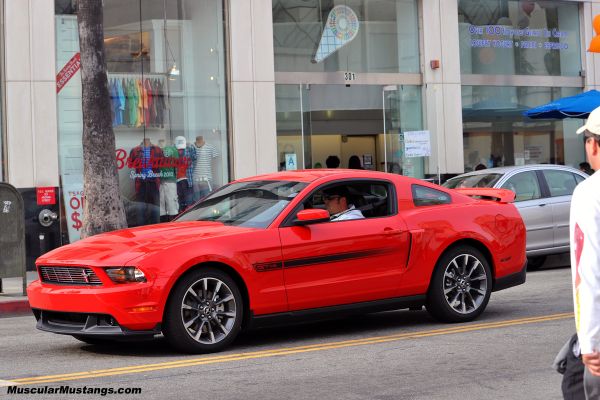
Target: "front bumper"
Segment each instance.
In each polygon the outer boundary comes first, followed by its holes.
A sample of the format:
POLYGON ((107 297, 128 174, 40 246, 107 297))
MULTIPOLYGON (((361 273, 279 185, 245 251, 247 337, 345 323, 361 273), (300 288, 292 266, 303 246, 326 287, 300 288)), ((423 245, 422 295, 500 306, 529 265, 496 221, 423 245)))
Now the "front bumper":
POLYGON ((115 322, 113 326, 117 326, 122 332, 131 331, 154 331, 162 320, 162 308, 159 302, 159 292, 148 283, 115 285, 115 286, 84 287, 46 284, 39 281, 32 282, 28 287, 27 292, 31 308, 42 311, 37 321, 40 329, 58 333, 75 334, 85 332, 72 332, 73 329, 87 329, 90 333, 99 332, 108 332, 111 328, 105 327, 99 328, 94 325, 93 318, 89 322, 89 326, 80 322, 74 326, 61 328, 58 324, 51 324, 45 323, 43 318, 44 312, 51 312, 67 314, 99 315, 112 317, 115 322))
POLYGON ((154 329, 148 330, 130 330, 119 325, 111 315, 57 312, 37 309, 32 309, 37 321, 36 328, 45 331, 59 334, 72 335, 79 335, 88 337, 119 338, 129 338, 133 339, 137 338, 158 335, 161 331, 159 323, 154 329))

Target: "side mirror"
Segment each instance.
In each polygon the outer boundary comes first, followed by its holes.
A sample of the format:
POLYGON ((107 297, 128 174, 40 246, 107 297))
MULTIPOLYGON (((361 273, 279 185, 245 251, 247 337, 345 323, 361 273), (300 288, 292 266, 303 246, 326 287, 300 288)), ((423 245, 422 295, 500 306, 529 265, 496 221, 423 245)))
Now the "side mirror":
POLYGON ((319 223, 326 222, 330 222, 330 216, 328 211, 320 209, 306 209, 297 213, 296 218, 293 223, 300 226, 319 223))

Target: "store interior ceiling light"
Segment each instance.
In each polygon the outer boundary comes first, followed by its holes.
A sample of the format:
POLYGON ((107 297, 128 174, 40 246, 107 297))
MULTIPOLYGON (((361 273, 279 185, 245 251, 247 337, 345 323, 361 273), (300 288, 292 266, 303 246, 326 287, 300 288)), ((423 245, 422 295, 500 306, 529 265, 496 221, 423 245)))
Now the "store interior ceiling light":
POLYGON ((177 67, 176 63, 174 63, 172 67, 169 69, 168 74, 170 80, 173 80, 180 75, 180 71, 177 67))

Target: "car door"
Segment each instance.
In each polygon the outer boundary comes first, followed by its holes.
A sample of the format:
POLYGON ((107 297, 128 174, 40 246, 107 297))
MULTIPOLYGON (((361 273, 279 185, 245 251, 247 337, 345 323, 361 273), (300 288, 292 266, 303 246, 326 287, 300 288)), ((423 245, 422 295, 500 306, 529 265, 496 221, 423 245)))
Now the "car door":
POLYGON ((541 171, 549 190, 550 196, 547 203, 551 206, 554 224, 553 231, 554 229, 554 247, 564 247, 569 246, 569 226, 570 204, 573 192, 578 182, 582 180, 580 176, 568 171, 550 169, 541 171))
MULTIPOLYGON (((409 246, 409 236, 404 222, 397 214, 394 200, 395 196, 392 183, 386 183, 388 209, 381 214, 369 215, 364 219, 320 223, 304 226, 285 225, 279 229, 282 246, 285 286, 290 310, 299 310, 375 300, 394 297, 398 295, 401 277, 406 265, 409 246)), ((311 200, 311 208, 321 206, 316 202, 311 200)), ((308 197, 319 193, 319 189, 308 197)), ((295 210, 292 216, 299 210, 295 210)))
POLYGON ((514 191, 516 195, 514 203, 521 215, 526 226, 527 241, 526 246, 527 251, 554 247, 554 223, 551 208, 548 204, 548 198, 543 197, 540 184, 535 171, 524 171, 511 176, 500 187, 514 191))

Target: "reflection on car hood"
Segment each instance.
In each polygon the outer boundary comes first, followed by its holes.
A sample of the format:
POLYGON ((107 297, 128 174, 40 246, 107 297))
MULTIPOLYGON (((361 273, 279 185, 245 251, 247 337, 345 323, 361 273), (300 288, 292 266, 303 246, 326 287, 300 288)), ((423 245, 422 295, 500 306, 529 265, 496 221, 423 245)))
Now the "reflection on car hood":
POLYGON ((254 228, 249 228, 233 226, 226 226, 221 223, 201 221, 175 222, 132 228, 96 235, 56 249, 38 258, 37 264, 87 265, 94 266, 122 266, 138 257, 182 243, 200 239, 211 238, 254 230, 254 228))

